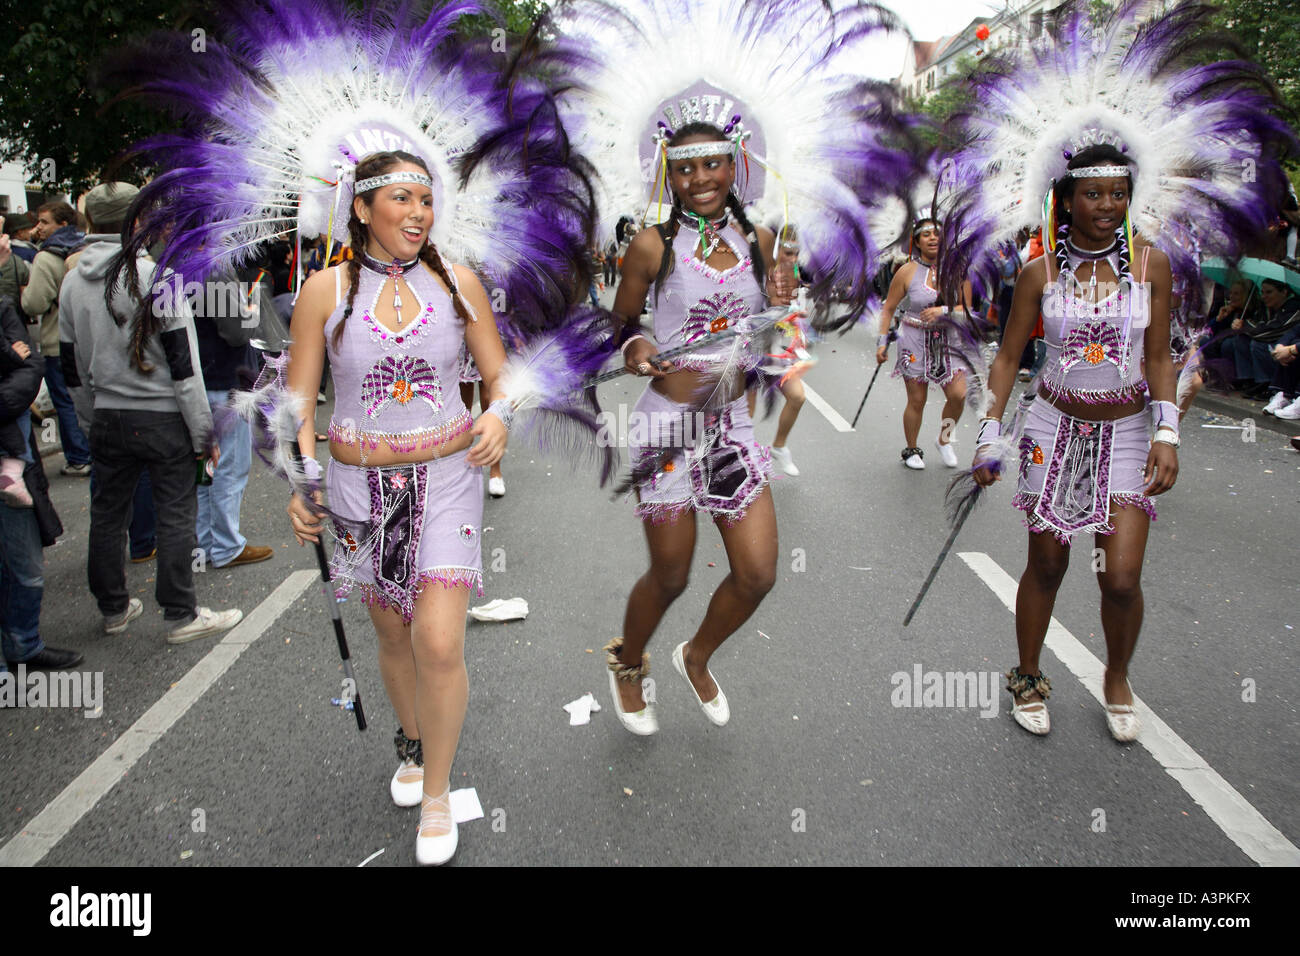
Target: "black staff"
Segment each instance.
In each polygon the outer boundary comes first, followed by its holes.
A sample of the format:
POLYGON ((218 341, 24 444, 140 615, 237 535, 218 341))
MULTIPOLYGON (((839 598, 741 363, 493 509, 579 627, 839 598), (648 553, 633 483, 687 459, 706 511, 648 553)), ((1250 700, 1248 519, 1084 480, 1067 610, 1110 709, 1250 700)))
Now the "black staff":
POLYGON ((974 506, 982 493, 983 489, 977 486, 973 493, 969 494, 962 504, 951 531, 937 559, 925 580, 918 594, 907 613, 903 621, 903 626, 907 627, 926 594, 952 547, 957 536, 974 506))
MULTIPOLYGON (((867 390, 862 400, 851 424, 851 428, 856 428, 857 423, 874 383, 885 363, 878 363, 875 373, 874 372, 867 390)), ((892 328, 888 334, 888 341, 894 341, 897 333, 892 328)))
MULTIPOLYGON (((321 591, 333 623, 334 632, 351 696, 354 712, 359 730, 364 731, 367 725, 356 679, 353 670, 338 603, 333 591, 331 578, 323 544, 318 534, 314 546, 321 577, 321 591)), ((297 439, 291 443, 296 461, 302 463, 302 455, 297 439)))

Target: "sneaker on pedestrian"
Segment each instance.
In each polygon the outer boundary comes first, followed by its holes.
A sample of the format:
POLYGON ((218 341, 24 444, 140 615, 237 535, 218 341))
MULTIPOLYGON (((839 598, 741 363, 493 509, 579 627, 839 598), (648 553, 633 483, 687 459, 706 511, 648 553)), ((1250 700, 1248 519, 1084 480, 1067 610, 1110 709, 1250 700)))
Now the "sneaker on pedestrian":
POLYGON ((182 644, 219 633, 234 627, 243 619, 242 610, 236 609, 215 612, 205 607, 197 607, 195 619, 186 624, 172 629, 165 640, 170 644, 182 644))
POLYGON ((60 670, 74 667, 82 662, 84 658, 80 652, 53 648, 47 646, 31 658, 20 662, 6 661, 7 666, 13 671, 20 663, 29 671, 34 670, 60 670))
POLYGON ((1284 391, 1279 390, 1275 393, 1270 401, 1263 409, 1263 414, 1273 414, 1280 409, 1290 403, 1290 402, 1284 391))
POLYGON ((771 454, 774 461, 783 471, 788 476, 796 477, 800 475, 800 471, 794 463, 792 459, 792 454, 787 447, 779 447, 773 446, 771 449, 771 454))
POLYGON ((238 555, 226 564, 219 567, 230 567, 255 563, 267 560, 273 556, 273 551, 272 547, 246 545, 238 555))
POLYGON ((944 443, 937 437, 936 444, 946 467, 953 468, 958 467, 959 462, 951 443, 944 443))
POLYGON ((917 470, 923 470, 925 466, 923 459, 923 451, 919 448, 912 447, 903 449, 902 456, 903 462, 907 468, 917 470))
POLYGON ((488 490, 491 497, 496 498, 502 497, 506 494, 503 476, 489 477, 488 490))
POLYGON ((66 476, 81 477, 89 477, 91 473, 91 464, 89 462, 80 464, 66 463, 60 470, 61 474, 66 476))
POLYGON ((1300 397, 1299 397, 1274 413, 1278 419, 1294 420, 1300 419, 1300 397))
POLYGON ((134 563, 144 563, 156 557, 157 553, 156 545, 147 553, 140 555, 133 555, 130 560, 134 563))
POLYGON ((125 631, 128 623, 141 615, 143 611, 142 602, 136 598, 130 598, 126 609, 119 614, 104 617, 103 626, 105 634, 115 634, 125 631))

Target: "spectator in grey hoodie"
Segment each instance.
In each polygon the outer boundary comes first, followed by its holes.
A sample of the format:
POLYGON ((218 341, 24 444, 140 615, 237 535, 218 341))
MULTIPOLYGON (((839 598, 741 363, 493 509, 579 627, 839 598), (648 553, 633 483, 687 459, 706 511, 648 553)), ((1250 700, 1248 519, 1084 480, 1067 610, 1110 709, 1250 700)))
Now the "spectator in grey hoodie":
POLYGON ((156 267, 147 257, 125 262, 119 234, 133 218, 130 206, 139 190, 123 182, 97 185, 86 197, 85 208, 91 231, 81 257, 63 283, 59 304, 61 358, 80 418, 90 420, 90 446, 97 481, 91 504, 88 581, 104 618, 105 633, 119 633, 143 611, 140 600, 127 596, 124 540, 134 490, 143 469, 149 471, 157 517, 156 598, 164 611, 169 643, 184 643, 229 629, 243 617, 238 609, 216 612, 197 606, 191 560, 196 546, 196 479, 211 472, 219 456, 212 434, 213 423, 202 376, 192 315, 183 299, 162 309, 151 294, 156 267))

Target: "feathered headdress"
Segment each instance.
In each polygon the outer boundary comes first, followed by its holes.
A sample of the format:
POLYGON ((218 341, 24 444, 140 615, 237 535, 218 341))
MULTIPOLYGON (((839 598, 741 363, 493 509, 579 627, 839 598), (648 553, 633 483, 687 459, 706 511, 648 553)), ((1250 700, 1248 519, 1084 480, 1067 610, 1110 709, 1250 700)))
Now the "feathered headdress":
POLYGON ((891 195, 907 192, 917 171, 917 146, 889 85, 854 78, 859 40, 886 30, 901 29, 893 15, 875 3, 855 2, 836 10, 820 0, 624 0, 617 6, 597 0, 568 0, 556 6, 554 63, 577 82, 561 100, 565 121, 584 152, 599 162, 598 204, 601 222, 608 228, 628 212, 652 221, 663 219, 673 198, 666 182, 667 140, 686 123, 703 121, 721 130, 738 166, 738 194, 755 221, 796 223, 813 277, 813 297, 820 305, 828 302, 832 288, 849 309, 834 325, 849 326, 865 308, 880 251, 867 226, 871 212, 891 195))
MULTIPOLYGON (((1293 135, 1275 113, 1277 102, 1259 68, 1237 59, 1198 65, 1190 57, 1207 49, 1206 22, 1211 7, 1198 2, 1180 2, 1162 16, 1143 21, 1143 0, 1126 0, 1110 14, 1097 14, 1088 3, 1072 3, 1058 14, 1049 37, 987 60, 969 78, 974 94, 972 106, 951 121, 956 141, 963 145, 954 157, 966 183, 944 199, 944 245, 939 268, 945 289, 978 275, 995 280, 993 250, 1023 227, 1035 227, 1053 203, 1044 200, 1075 154, 1095 144, 1113 145, 1131 161, 1134 184, 1130 213, 1133 227, 1171 257, 1176 271, 1187 252, 1167 236, 1175 223, 1198 223, 1204 252, 1234 257, 1244 239, 1263 230, 1275 212, 1283 181, 1279 158, 1294 149, 1293 135)), ((1043 237, 1048 246, 1058 238, 1049 214, 1043 237)))
POLYGON ((182 129, 140 144, 159 172, 138 196, 139 245, 165 240, 158 265, 199 281, 223 264, 251 259, 260 242, 291 233, 341 242, 348 236, 356 163, 368 153, 402 149, 423 158, 431 173, 435 220, 430 238, 445 256, 473 267, 494 294, 493 306, 526 330, 556 326, 573 293, 586 245, 591 194, 583 161, 570 150, 551 96, 509 57, 456 32, 462 16, 480 12, 476 2, 453 0, 424 15, 418 3, 372 0, 361 10, 343 0, 240 0, 221 7, 220 21, 200 53, 193 51, 191 34, 154 36, 144 54, 119 64, 115 72, 180 116, 182 129))

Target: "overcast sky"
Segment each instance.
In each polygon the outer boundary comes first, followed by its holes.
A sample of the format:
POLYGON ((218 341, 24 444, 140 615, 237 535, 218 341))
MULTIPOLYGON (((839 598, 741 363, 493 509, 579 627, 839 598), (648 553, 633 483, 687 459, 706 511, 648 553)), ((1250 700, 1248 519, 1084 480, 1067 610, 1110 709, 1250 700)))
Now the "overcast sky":
MULTIPOLYGON (((1001 0, 883 0, 883 4, 899 15, 917 40, 932 40, 960 29, 976 16, 991 15, 1005 5, 1001 0)), ((900 74, 907 48, 905 40, 895 38, 864 47, 864 62, 868 64, 867 75, 881 79, 892 79, 900 74)))

